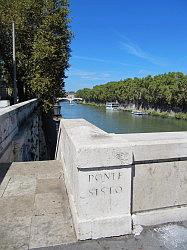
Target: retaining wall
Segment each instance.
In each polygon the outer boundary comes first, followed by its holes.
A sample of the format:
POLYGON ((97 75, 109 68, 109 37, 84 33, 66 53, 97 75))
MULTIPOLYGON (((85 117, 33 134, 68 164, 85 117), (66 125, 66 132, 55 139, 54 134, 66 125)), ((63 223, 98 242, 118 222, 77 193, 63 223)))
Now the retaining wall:
POLYGON ((84 239, 105 237, 122 235, 131 233, 134 225, 154 225, 169 222, 187 220, 187 132, 128 134, 119 135, 106 133, 83 119, 67 120, 62 119, 60 124, 56 155, 56 159, 62 161, 67 189, 76 232, 78 239, 84 239))
POLYGON ((38 104, 36 99, 27 101, 8 107, 0 109, 0 162, 7 163, 7 162, 20 161, 39 160, 39 118, 36 112, 35 112, 38 104))

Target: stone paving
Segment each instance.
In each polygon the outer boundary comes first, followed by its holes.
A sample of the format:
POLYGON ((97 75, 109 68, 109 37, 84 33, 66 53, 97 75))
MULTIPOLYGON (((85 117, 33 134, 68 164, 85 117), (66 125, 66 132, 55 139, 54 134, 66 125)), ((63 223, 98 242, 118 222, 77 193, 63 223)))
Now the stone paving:
POLYGON ((187 250, 187 222, 182 222, 184 223, 162 225, 154 227, 145 228, 141 234, 137 236, 131 235, 101 239, 97 240, 88 240, 80 242, 73 243, 50 247, 40 248, 40 250, 99 250, 187 250))
POLYGON ((0 249, 28 249, 51 246, 65 243, 76 242, 76 237, 73 227, 66 189, 64 183, 63 174, 60 163, 54 161, 50 161, 46 162, 18 163, 12 164, 0 187, 0 249))
POLYGON ((3 180, 0 187, 0 250, 21 249, 72 250, 134 250, 187 250, 187 222, 177 223, 144 228, 143 232, 139 235, 129 235, 118 237, 114 237, 96 240, 77 241, 73 227, 72 219, 66 190, 64 183, 62 167, 58 161, 46 161, 48 162, 13 163, 3 180))

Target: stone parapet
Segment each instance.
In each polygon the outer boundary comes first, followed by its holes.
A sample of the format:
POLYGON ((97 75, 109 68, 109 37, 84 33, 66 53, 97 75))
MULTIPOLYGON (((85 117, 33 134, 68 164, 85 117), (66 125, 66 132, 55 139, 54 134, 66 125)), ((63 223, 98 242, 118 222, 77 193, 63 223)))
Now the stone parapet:
POLYGON ((22 124, 27 120, 33 112, 34 110, 37 106, 37 99, 33 99, 28 101, 17 104, 9 107, 3 108, 0 109, 0 159, 1 159, 3 155, 8 148, 11 144, 13 140, 13 139, 18 132, 21 125, 22 124))
POLYGON ((187 132, 135 134, 125 134, 121 135, 109 134, 96 127, 83 119, 67 120, 62 119, 60 124, 56 155, 56 159, 63 162, 65 179, 76 232, 78 239, 84 239, 106 237, 127 234, 131 233, 134 225, 138 224, 145 225, 156 224, 174 221, 178 218, 183 219, 187 219, 187 200, 186 196, 187 190, 187 132), (182 216, 177 216, 181 209, 182 216))

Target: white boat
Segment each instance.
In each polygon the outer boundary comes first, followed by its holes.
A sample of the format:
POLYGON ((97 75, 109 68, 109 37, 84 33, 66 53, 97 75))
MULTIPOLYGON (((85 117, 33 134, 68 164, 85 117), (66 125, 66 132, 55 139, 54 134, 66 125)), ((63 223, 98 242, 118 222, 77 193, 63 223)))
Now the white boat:
POLYGON ((137 110, 133 110, 131 113, 131 114, 136 115, 145 115, 145 113, 141 111, 137 110))
POLYGON ((106 105, 106 109, 109 110, 118 110, 119 108, 119 103, 115 102, 107 102, 106 105))

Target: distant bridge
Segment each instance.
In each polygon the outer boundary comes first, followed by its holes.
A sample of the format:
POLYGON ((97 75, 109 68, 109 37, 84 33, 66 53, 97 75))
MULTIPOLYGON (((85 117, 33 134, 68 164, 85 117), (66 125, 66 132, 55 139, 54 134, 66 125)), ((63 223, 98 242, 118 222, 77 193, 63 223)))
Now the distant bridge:
POLYGON ((83 99, 82 98, 78 98, 73 95, 68 95, 67 97, 59 98, 57 98, 58 103, 59 102, 63 100, 66 100, 70 102, 70 104, 74 101, 82 101, 83 99))

